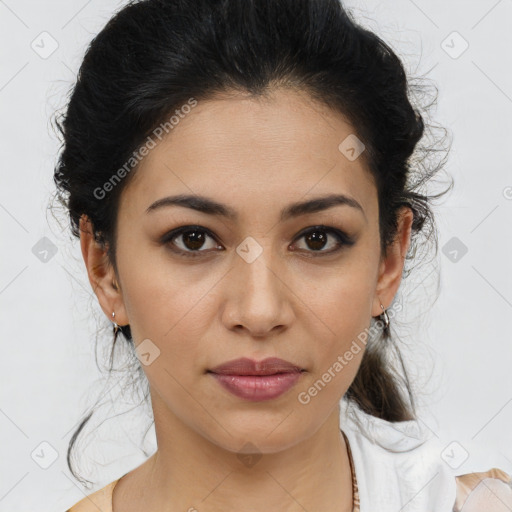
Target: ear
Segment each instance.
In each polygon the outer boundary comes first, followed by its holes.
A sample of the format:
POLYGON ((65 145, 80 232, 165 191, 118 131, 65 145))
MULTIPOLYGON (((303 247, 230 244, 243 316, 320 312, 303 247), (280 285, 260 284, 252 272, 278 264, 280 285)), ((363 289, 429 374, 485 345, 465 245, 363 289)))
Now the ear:
POLYGON ((88 275, 90 283, 103 311, 107 316, 110 321, 113 321, 112 312, 115 312, 115 322, 121 326, 129 324, 122 296, 121 288, 117 281, 113 267, 108 260, 106 248, 95 240, 91 221, 84 213, 80 219, 80 239, 81 249, 88 275))
POLYGON ((382 313, 381 302, 386 310, 391 303, 400 285, 405 258, 410 244, 411 231, 413 219, 413 211, 408 207, 403 207, 399 212, 397 231, 394 241, 388 248, 385 255, 381 260, 375 296, 372 308, 372 316, 377 317, 382 313))

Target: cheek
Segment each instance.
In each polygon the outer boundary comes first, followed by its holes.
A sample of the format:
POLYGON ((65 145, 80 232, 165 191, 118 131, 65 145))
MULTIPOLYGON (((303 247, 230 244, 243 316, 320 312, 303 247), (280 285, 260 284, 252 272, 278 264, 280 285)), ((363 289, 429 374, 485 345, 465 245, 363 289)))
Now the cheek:
POLYGON ((345 286, 324 294, 322 305, 322 321, 318 328, 318 336, 312 338, 321 341, 316 343, 316 362, 315 373, 322 373, 332 368, 333 364, 346 354, 346 362, 341 363, 347 367, 343 369, 344 379, 353 378, 357 372, 357 368, 363 353, 366 339, 364 335, 371 321, 370 291, 360 283, 353 287, 345 286))
POLYGON ((312 325, 317 326, 315 331, 310 332, 314 353, 313 363, 310 373, 298 391, 297 399, 298 403, 306 406, 310 414, 324 415, 326 410, 338 403, 353 381, 359 369, 366 348, 367 334, 371 321, 370 297, 371 287, 366 283, 356 279, 357 275, 353 274, 350 279, 334 281, 332 288, 324 289, 321 299, 317 304, 310 303, 310 310, 321 311, 321 321, 312 317, 312 325))
POLYGON ((324 326, 325 334, 336 339, 346 339, 346 334, 353 334, 354 330, 366 327, 370 320, 376 281, 376 264, 358 251, 353 253, 336 268, 315 270, 316 274, 309 273, 301 282, 301 291, 297 294, 303 297, 310 311, 312 318, 317 317, 324 326))
POLYGON ((375 289, 376 261, 364 256, 362 250, 361 254, 355 252, 336 269, 331 270, 328 275, 324 275, 307 294, 305 288, 301 295, 307 298, 306 304, 310 321, 305 322, 311 326, 310 338, 315 342, 315 356, 314 377, 317 378, 330 370, 332 382, 337 382, 331 388, 346 389, 356 374, 366 346, 368 328, 371 323, 372 305, 375 289), (336 377, 332 378, 333 373, 336 377))
POLYGON ((123 284, 123 298, 135 342, 147 338, 159 339, 164 343, 172 338, 176 338, 176 332, 188 332, 187 338, 193 340, 201 322, 206 321, 204 317, 208 315, 207 306, 211 300, 209 296, 214 288, 218 278, 204 266, 191 266, 186 269, 170 260, 162 251, 153 249, 125 252, 119 251, 118 265, 123 284))

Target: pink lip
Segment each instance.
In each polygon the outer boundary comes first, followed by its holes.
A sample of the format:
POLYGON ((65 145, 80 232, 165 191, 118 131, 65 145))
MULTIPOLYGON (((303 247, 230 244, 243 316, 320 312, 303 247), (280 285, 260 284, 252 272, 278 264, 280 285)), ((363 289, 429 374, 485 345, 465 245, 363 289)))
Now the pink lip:
POLYGON ((278 358, 268 358, 259 362, 246 358, 240 358, 220 365, 208 371, 226 389, 239 398, 254 401, 261 401, 273 399, 284 393, 297 383, 300 378, 303 369, 291 363, 278 358))

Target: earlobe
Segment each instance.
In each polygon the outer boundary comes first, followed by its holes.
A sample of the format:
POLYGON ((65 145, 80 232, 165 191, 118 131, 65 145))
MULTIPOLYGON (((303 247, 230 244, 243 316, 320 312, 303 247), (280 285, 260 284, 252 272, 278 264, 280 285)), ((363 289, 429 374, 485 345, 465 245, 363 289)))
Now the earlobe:
POLYGON ((379 272, 379 276, 372 308, 372 316, 377 316, 382 313, 381 304, 387 309, 391 303, 398 290, 401 280, 406 255, 410 245, 411 234, 413 218, 414 218, 413 211, 408 207, 404 207, 399 213, 396 236, 392 244, 388 246, 386 253, 380 264, 379 272))
POLYGON ((122 296, 119 285, 118 285, 113 267, 110 262, 105 247, 96 240, 93 233, 93 227, 89 218, 84 214, 80 219, 80 241, 82 254, 88 275, 89 281, 104 313, 106 314, 109 320, 112 320, 112 312, 115 312, 115 317, 117 325, 124 325, 129 323, 127 317, 122 296))

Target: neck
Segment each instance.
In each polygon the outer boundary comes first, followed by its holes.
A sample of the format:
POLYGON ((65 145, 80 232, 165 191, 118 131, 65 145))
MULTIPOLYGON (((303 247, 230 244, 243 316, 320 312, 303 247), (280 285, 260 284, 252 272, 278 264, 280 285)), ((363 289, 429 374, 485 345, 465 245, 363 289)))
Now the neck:
POLYGON ((170 416, 167 408, 163 409, 153 402, 158 449, 144 464, 122 479, 116 487, 116 500, 113 500, 114 512, 146 509, 155 511, 168 509, 170 504, 175 510, 210 512, 221 510, 237 510, 295 512, 307 510, 322 510, 326 512, 351 512, 353 500, 351 468, 346 444, 339 427, 339 407, 336 407, 317 432, 293 445, 281 450, 262 454, 247 447, 244 454, 224 449, 170 416))

